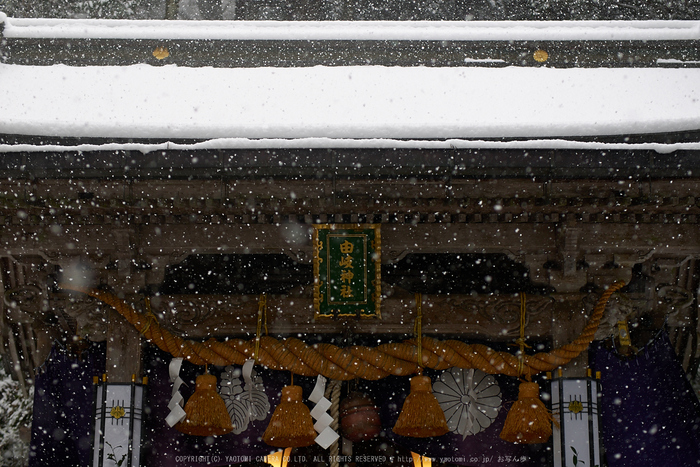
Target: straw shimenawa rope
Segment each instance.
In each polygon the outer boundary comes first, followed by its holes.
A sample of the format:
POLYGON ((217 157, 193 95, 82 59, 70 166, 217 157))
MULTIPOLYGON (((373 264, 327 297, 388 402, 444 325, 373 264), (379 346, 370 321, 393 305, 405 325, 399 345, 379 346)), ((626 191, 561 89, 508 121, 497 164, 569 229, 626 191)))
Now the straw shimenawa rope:
MULTIPOLYGON (((310 347, 296 337, 279 340, 268 336, 261 336, 257 358, 259 363, 271 369, 290 371, 295 374, 305 376, 315 376, 321 374, 330 379, 347 381, 353 379, 377 380, 390 375, 407 376, 415 374, 420 369, 416 361, 417 349, 413 339, 402 343, 386 343, 373 348, 361 346, 342 348, 329 344, 316 344, 310 347)), ((426 336, 422 337, 421 361, 424 367, 440 370, 456 367, 467 369, 478 369, 490 374, 502 374, 516 377, 523 372, 533 376, 543 371, 550 371, 568 362, 587 349, 592 341, 610 296, 625 285, 620 282, 612 285, 602 294, 587 324, 579 336, 572 342, 549 352, 523 356, 521 367, 517 356, 506 352, 498 352, 485 345, 469 344, 454 340, 437 340, 426 336)), ((111 306, 139 331, 147 340, 175 357, 181 357, 196 365, 212 364, 220 366, 241 365, 247 360, 254 357, 256 350, 255 340, 232 339, 222 342, 212 339, 202 342, 184 339, 162 328, 153 314, 140 314, 130 305, 109 292, 66 284, 61 284, 63 289, 85 293, 111 306)))

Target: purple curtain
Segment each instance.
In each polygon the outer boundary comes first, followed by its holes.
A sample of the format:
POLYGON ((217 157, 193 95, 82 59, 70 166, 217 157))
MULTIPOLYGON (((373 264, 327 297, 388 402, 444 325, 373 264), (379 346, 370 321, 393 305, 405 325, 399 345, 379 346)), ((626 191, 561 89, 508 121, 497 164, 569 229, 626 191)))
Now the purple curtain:
POLYGON ((105 363, 104 345, 91 344, 89 348, 81 354, 79 358, 55 346, 36 378, 32 430, 29 458, 29 467, 54 467, 58 466, 85 467, 90 466, 91 442, 91 429, 93 418, 93 376, 98 376, 104 373, 105 363))
POLYGON ((602 432, 607 462, 610 467, 688 467, 700 465, 700 404, 676 356, 666 333, 662 332, 634 358, 620 358, 615 352, 608 350, 600 343, 595 343, 592 349, 594 368, 602 373, 602 432))

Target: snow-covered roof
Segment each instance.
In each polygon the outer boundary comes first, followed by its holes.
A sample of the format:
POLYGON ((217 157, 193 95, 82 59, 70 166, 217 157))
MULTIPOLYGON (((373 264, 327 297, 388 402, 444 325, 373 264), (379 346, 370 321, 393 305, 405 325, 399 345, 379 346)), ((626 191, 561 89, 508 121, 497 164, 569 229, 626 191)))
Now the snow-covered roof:
POLYGON ((671 132, 700 129, 700 68, 645 69, 633 68, 584 69, 509 68, 345 67, 275 68, 189 68, 170 66, 89 67, 0 65, 0 133, 70 137, 187 139, 233 138, 333 138, 357 139, 378 138, 406 139, 566 137, 671 132))
MULTIPOLYGON (((473 147, 474 140, 512 138, 544 142, 544 147, 569 147, 572 139, 602 136, 700 131, 700 68, 638 68, 458 67, 324 66, 289 68, 191 68, 172 65, 88 66, 0 64, 0 134, 79 138, 106 140, 139 139, 152 141, 215 140, 214 147, 377 147, 436 144, 473 147)), ((505 23, 446 23, 443 30, 435 24, 362 23, 353 28, 351 23, 266 23, 234 25, 230 22, 103 21, 6 19, 3 35, 85 37, 108 34, 148 37, 157 29, 161 37, 178 34, 182 37, 228 36, 245 32, 246 37, 323 33, 335 37, 438 37, 459 35, 459 31, 484 37, 586 37, 665 37, 700 38, 700 22, 643 22, 622 26, 622 22, 559 23, 546 25, 531 23, 514 25, 513 36, 508 36, 505 23)), ((4 145, 0 151, 14 151, 20 148, 4 145)), ((684 148, 697 149, 695 142, 684 148)))

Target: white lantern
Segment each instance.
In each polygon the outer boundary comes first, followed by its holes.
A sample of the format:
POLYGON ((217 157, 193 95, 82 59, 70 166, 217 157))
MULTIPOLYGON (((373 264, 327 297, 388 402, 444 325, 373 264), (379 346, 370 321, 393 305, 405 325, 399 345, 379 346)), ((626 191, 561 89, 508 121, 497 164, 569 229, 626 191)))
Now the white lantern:
POLYGON ((598 380, 591 378, 589 369, 589 376, 581 378, 556 378, 551 381, 552 413, 555 420, 559 423, 559 428, 554 423, 553 430, 553 453, 554 467, 593 467, 602 466, 602 452, 599 431, 600 423, 599 403, 600 397, 600 385, 598 380))
POLYGON ((140 463, 140 458, 142 423, 142 413, 144 401, 144 385, 135 383, 135 377, 131 383, 107 383, 105 375, 100 383, 95 376, 96 392, 94 410, 95 417, 92 462, 92 467, 138 467, 140 463))

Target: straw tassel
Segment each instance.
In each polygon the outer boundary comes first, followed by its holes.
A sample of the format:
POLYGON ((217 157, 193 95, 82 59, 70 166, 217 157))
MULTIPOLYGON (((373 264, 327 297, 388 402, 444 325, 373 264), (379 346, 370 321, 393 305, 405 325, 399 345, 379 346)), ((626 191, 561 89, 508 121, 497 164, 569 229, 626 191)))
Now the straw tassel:
POLYGON ((313 444, 316 436, 309 408, 302 401, 302 387, 291 385, 283 388, 281 401, 275 410, 268 426, 263 436, 263 441, 269 445, 276 447, 304 447, 313 444))
POLYGON ((519 387, 519 394, 518 399, 513 405, 508 413, 500 436, 503 440, 514 443, 527 444, 545 443, 552 434, 552 427, 553 417, 539 397, 539 384, 532 382, 522 382, 519 387))
POLYGON ((431 437, 444 435, 449 431, 444 413, 432 391, 431 380, 428 376, 418 375, 410 379, 411 390, 404 403, 401 412, 393 430, 397 435, 412 437, 431 437))
POLYGON ((200 436, 222 435, 231 432, 233 428, 225 403, 216 390, 217 378, 209 374, 204 374, 197 377, 195 391, 184 406, 186 418, 174 427, 185 434, 200 436))
MULTIPOLYGON (((551 437, 552 431, 551 425, 553 420, 552 416, 539 397, 539 387, 537 383, 524 381, 520 383, 518 400, 513 405, 507 415, 500 437, 504 440, 514 443, 529 444, 544 443, 551 437)), ((521 292, 520 297, 521 305, 520 312, 520 337, 516 341, 519 346, 518 358, 519 362, 519 375, 523 374, 523 358, 526 345, 525 340, 526 295, 521 292)))
POLYGON ((417 356, 419 368, 418 375, 411 378, 410 382, 411 390, 405 401, 398 419, 393 429, 394 433, 402 436, 417 437, 431 437, 446 434, 449 430, 444 413, 432 391, 431 381, 429 377, 422 375, 422 294, 418 293, 415 295, 416 301, 417 314, 414 326, 414 330, 416 337, 417 356))

